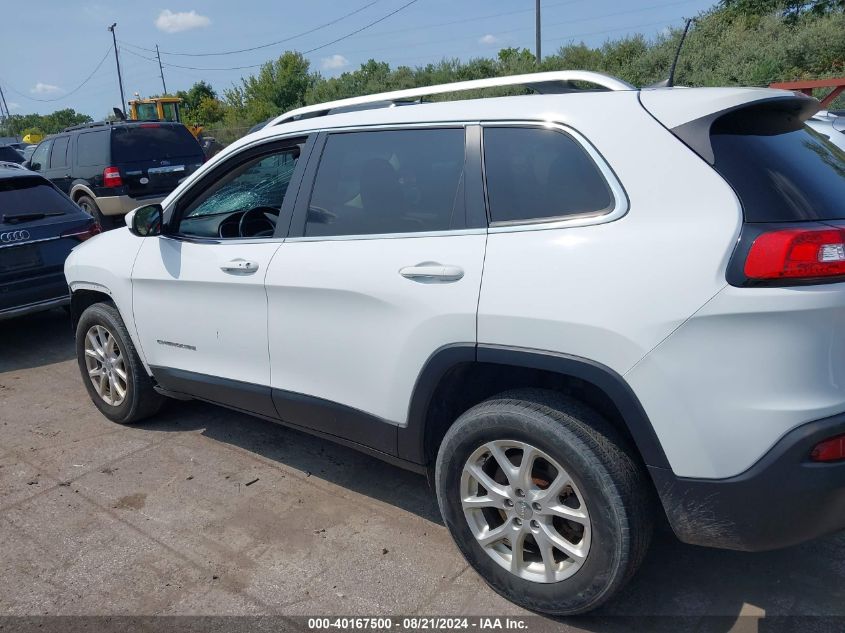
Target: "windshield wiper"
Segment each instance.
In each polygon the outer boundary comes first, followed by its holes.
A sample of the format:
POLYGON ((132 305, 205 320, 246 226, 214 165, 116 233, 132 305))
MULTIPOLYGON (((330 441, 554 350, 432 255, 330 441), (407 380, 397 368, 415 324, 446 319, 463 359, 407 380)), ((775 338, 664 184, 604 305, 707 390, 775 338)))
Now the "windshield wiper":
POLYGON ((9 224, 14 224, 26 221, 41 219, 48 217, 64 215, 64 212, 32 212, 34 213, 14 214, 5 214, 0 217, 0 224, 4 223, 9 224))

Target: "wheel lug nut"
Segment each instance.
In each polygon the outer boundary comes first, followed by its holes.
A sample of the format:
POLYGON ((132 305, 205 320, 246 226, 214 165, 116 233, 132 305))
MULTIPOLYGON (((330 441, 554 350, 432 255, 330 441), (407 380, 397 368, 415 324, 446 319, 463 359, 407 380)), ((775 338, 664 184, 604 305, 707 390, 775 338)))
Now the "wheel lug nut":
POLYGON ((532 509, 535 511, 541 511, 542 509, 541 505, 537 502, 533 502, 535 503, 532 503, 532 509))
POLYGON ((514 506, 514 502, 513 501, 509 499, 505 499, 504 504, 507 507, 512 507, 514 506))
POLYGON ((525 492, 521 489, 516 489, 516 491, 515 492, 518 497, 523 497, 525 496, 525 492))
POLYGON ((522 526, 522 522, 523 523, 521 519, 517 517, 516 516, 513 520, 515 525, 519 527, 520 526, 522 526))
POLYGON ((533 529, 539 529, 539 523, 535 520, 531 520, 530 523, 530 527, 533 529))

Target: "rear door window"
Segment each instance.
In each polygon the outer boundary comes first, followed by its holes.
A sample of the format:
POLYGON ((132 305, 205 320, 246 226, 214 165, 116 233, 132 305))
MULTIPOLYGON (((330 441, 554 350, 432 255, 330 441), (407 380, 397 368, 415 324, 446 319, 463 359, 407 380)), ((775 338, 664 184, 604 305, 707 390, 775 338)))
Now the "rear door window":
POLYGON ((52 150, 50 156, 50 169, 68 166, 67 153, 69 143, 69 139, 68 135, 63 137, 59 137, 54 140, 52 150))
POLYGON ((845 220, 845 153, 822 135, 807 126, 796 129, 786 118, 780 126, 776 120, 756 117, 754 121, 739 113, 724 117, 713 124, 710 139, 715 160, 714 167, 732 186, 740 199, 747 222, 787 222, 811 220, 845 220))
POLYGON ((333 236, 405 233, 449 230, 456 213, 463 213, 462 180, 465 156, 465 133, 463 128, 443 129, 391 130, 329 134, 318 169, 308 210, 305 236, 333 236))
POLYGON ((190 132, 183 125, 163 125, 156 123, 143 124, 121 127, 116 126, 112 132, 112 163, 142 162, 176 158, 188 158, 201 156, 202 152, 200 146, 190 132))
POLYGON ((608 185, 598 167, 583 147, 570 135, 557 130, 543 128, 487 127, 484 131, 484 158, 489 210, 491 223, 512 223, 546 221, 579 215, 608 213, 614 206, 614 198, 608 185))

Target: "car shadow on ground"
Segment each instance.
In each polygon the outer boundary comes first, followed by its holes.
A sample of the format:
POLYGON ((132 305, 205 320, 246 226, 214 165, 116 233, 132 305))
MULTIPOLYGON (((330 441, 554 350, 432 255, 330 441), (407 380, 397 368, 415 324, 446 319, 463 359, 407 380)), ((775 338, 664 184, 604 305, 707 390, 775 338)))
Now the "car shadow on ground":
POLYGON ((75 358, 74 336, 72 331, 70 318, 66 310, 60 308, 0 321, 0 373, 38 367, 75 358))
MULTIPOLYGON (((589 617, 560 619, 560 623, 595 631, 652 630, 676 631, 691 628, 703 631, 723 631, 750 626, 757 631, 756 616, 786 616, 772 621, 781 625, 759 630, 797 630, 796 616, 845 616, 845 533, 823 538, 801 546, 775 552, 745 553, 682 545, 667 529, 659 531, 640 571, 615 599, 589 617)), ((209 438, 232 445, 374 499, 400 508, 442 526, 435 497, 425 478, 324 439, 212 405, 195 402, 174 402, 143 427, 156 432, 200 430, 209 438)), ((823 621, 808 620, 823 625, 823 621)))
POLYGON ((233 445, 262 457, 298 470, 309 476, 315 476, 347 489, 403 509, 431 522, 442 525, 436 500, 428 486, 424 476, 393 466, 355 450, 284 426, 220 407, 195 401, 172 401, 158 415, 142 424, 142 428, 154 431, 173 431, 202 430, 203 436, 233 445))

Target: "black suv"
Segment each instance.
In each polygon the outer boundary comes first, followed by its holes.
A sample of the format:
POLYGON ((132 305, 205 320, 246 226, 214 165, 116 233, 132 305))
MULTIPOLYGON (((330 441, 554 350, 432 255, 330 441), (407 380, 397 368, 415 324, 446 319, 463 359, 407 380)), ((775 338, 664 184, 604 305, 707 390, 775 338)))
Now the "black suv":
POLYGON ((200 145, 186 127, 180 123, 127 121, 123 122, 101 122, 72 127, 41 142, 25 165, 42 174, 68 195, 84 210, 94 217, 104 229, 113 228, 115 219, 140 206, 159 202, 176 187, 178 183, 202 164, 204 156, 200 145))
POLYGON ((63 271, 65 260, 74 246, 100 232, 99 226, 64 194, 40 175, 9 163, 0 163, 0 320, 62 305, 69 303, 69 294, 63 271))

